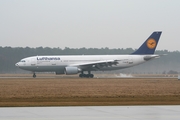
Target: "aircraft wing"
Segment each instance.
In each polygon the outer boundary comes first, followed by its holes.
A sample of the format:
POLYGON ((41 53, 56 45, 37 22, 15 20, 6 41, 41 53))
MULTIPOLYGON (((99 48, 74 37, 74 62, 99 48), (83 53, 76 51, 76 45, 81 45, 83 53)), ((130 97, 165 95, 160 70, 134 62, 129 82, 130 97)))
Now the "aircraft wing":
POLYGON ((86 68, 91 69, 95 69, 93 68, 98 69, 99 69, 103 67, 108 67, 113 65, 117 65, 119 63, 117 62, 121 60, 102 60, 102 61, 88 62, 76 64, 68 65, 71 66, 77 66, 82 69, 88 69, 86 68))

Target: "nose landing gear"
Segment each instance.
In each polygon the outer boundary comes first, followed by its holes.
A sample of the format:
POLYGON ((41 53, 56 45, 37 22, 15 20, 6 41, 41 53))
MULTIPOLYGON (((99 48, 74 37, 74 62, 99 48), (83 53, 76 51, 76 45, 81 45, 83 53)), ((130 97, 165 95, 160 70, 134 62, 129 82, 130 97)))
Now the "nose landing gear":
POLYGON ((36 78, 36 74, 34 72, 33 74, 33 78, 36 78))

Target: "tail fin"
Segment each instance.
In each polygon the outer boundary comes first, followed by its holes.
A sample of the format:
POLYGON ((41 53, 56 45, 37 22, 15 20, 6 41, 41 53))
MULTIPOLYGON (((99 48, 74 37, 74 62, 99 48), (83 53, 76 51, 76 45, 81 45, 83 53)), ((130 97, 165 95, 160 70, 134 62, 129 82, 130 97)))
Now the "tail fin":
POLYGON ((154 54, 155 50, 157 45, 162 32, 160 31, 156 31, 158 32, 153 32, 148 38, 139 48, 140 49, 138 49, 133 53, 132 54, 140 55, 145 54, 154 54))

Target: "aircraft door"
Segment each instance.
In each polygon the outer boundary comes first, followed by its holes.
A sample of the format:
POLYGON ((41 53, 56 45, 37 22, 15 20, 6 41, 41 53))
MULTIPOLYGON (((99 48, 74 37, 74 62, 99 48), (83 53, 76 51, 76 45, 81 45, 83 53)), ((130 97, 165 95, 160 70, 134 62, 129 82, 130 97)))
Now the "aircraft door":
POLYGON ((52 66, 56 66, 56 60, 52 60, 51 63, 52 66))
POLYGON ((31 61, 31 66, 37 66, 37 62, 36 58, 32 58, 31 61))

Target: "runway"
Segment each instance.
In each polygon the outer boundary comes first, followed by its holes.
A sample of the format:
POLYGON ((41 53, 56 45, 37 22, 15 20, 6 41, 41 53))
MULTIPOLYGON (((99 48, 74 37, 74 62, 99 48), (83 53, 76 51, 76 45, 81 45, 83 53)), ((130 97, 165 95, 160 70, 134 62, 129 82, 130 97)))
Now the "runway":
POLYGON ((177 106, 92 106, 72 107, 10 107, 0 108, 0 120, 58 120, 107 120, 121 120, 119 119, 128 120, 175 120, 179 120, 180 118, 180 107, 179 105, 177 106))
MULTIPOLYGON (((139 79, 144 78, 164 78, 162 79, 177 78, 178 80, 178 76, 176 75, 169 75, 159 74, 161 75, 152 74, 148 75, 147 73, 147 75, 143 74, 123 74, 119 73, 121 74, 95 74, 94 80, 95 79, 100 79, 98 78, 102 79, 100 78, 107 79, 113 79, 117 78, 118 79, 120 78, 127 79, 125 78, 130 79, 128 78, 134 79, 141 78, 139 79)), ((57 79, 56 78, 62 79, 63 77, 63 79, 66 78, 72 78, 72 79, 76 78, 76 79, 80 77, 77 75, 63 75, 47 74, 37 74, 37 75, 36 79, 41 78, 39 79, 44 78, 46 79, 47 78, 57 79)), ((21 79, 21 78, 25 79, 26 78, 30 78, 35 79, 32 76, 32 74, 0 74, 0 79, 8 78, 6 79, 12 78, 10 79, 15 78, 13 79, 17 78, 15 79, 19 78, 21 79)))

